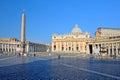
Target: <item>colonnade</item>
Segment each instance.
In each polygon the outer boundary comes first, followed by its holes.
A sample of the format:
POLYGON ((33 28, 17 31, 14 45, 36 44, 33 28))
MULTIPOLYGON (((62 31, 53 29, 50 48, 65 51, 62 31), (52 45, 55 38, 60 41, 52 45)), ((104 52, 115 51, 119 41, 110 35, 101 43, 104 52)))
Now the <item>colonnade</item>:
MULTIPOLYGON (((25 52, 28 52, 26 53, 31 52, 45 52, 50 51, 50 46, 49 46, 45 44, 41 44, 29 42, 26 42, 25 47, 25 52), (48 51, 48 49, 49 49, 49 50, 48 51)), ((0 42, 0 52, 3 52, 10 53, 8 52, 12 53, 13 51, 13 53, 18 52, 20 52, 21 46, 20 47, 20 42, 0 42)))
POLYGON ((29 52, 47 52, 48 48, 49 49, 51 48, 49 46, 44 44, 40 44, 29 42, 27 43, 26 44, 26 50, 27 54, 29 52))
POLYGON ((113 41, 110 42, 98 43, 97 42, 95 43, 90 44, 92 43, 88 44, 87 43, 86 52, 89 54, 98 54, 94 52, 96 51, 94 50, 98 49, 100 54, 102 54, 102 50, 103 52, 104 50, 105 54, 110 55, 120 55, 120 42, 111 42, 113 41), (91 46, 91 47, 90 48, 90 46, 91 46))
POLYGON ((0 43, 1 52, 18 52, 16 51, 20 50, 20 44, 19 43, 15 44, 17 43, 11 43, 3 42, 5 43, 0 43))

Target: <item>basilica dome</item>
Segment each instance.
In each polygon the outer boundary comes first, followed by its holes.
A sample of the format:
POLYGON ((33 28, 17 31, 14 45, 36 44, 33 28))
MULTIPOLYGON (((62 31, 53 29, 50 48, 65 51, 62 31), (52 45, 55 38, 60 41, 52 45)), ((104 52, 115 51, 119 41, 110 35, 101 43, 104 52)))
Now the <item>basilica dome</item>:
POLYGON ((75 33, 79 34, 83 32, 81 30, 78 26, 78 25, 77 23, 74 28, 73 28, 71 33, 73 34, 77 34, 75 33))

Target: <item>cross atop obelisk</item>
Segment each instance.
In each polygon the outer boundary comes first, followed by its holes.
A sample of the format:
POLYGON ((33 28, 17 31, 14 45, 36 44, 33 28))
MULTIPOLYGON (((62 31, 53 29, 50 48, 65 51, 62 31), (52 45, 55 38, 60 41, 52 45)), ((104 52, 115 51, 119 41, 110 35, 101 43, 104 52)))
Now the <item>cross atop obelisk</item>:
POLYGON ((25 46, 26 36, 26 32, 25 34, 26 30, 25 32, 26 25, 25 27, 26 23, 26 18, 25 13, 22 13, 22 18, 21 31, 21 54, 24 54, 25 52, 25 46))

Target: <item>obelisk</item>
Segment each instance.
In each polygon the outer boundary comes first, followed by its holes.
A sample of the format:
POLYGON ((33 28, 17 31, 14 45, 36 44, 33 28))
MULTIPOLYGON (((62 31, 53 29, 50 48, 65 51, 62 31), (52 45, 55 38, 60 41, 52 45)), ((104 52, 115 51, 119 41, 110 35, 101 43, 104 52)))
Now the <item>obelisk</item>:
POLYGON ((23 55, 25 52, 25 46, 26 36, 26 32, 25 34, 26 30, 25 32, 26 25, 25 27, 26 23, 26 18, 25 13, 22 13, 22 17, 21 30, 21 53, 19 54, 23 55))

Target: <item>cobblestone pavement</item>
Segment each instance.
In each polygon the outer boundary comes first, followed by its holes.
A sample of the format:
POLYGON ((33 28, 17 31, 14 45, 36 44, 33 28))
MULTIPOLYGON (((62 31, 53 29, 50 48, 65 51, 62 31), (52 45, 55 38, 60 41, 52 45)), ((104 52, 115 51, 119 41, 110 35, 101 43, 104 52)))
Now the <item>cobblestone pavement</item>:
POLYGON ((56 57, 40 57, 22 56, 0 56, 0 80, 120 80, 120 60, 116 59, 106 59, 84 58, 80 57, 82 58, 63 57, 60 57, 59 59, 56 57))

